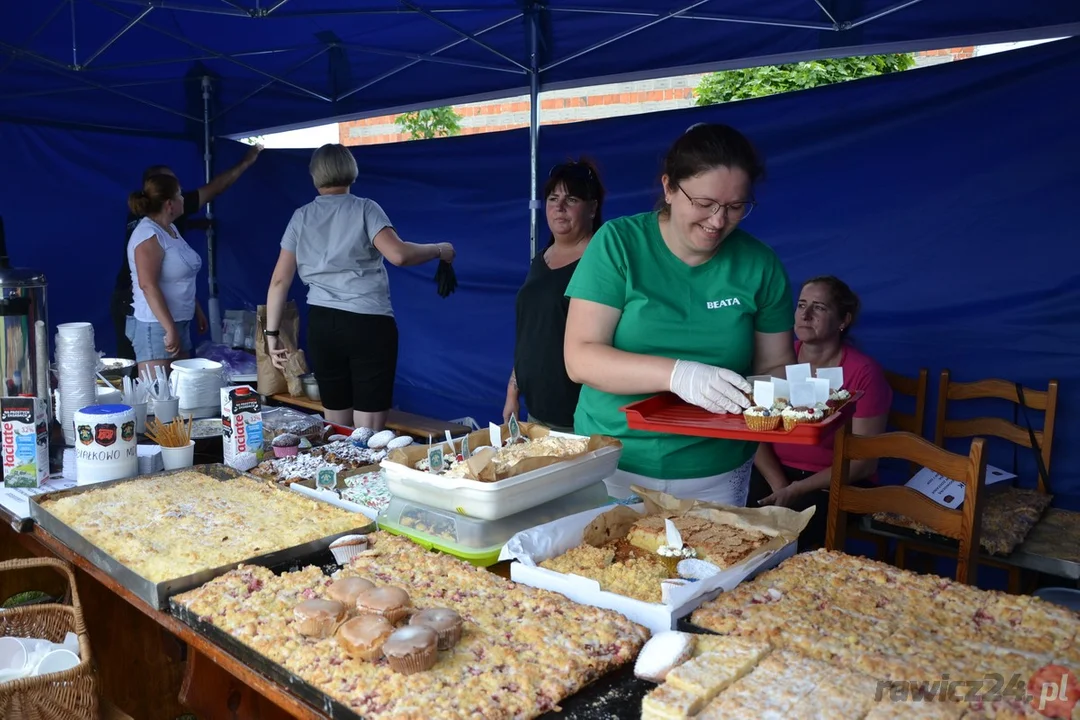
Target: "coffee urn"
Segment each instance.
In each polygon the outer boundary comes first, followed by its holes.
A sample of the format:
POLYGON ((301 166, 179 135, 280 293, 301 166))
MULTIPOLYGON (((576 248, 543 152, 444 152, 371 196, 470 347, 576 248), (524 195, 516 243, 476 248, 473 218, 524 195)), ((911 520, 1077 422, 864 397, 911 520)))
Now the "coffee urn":
POLYGON ((53 416, 49 360, 50 356, 46 293, 47 285, 44 274, 33 270, 11 267, 6 246, 3 220, 0 216, 0 371, 3 383, 0 396, 34 396, 44 401, 49 419, 53 416))

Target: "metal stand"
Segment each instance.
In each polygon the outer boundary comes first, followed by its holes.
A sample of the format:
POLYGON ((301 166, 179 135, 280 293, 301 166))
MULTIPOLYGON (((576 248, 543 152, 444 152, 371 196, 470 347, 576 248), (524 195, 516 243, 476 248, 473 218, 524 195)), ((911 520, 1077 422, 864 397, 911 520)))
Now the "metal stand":
MULTIPOLYGON (((219 344, 222 340, 222 326, 216 274, 216 234, 213 222, 213 202, 208 202, 206 206, 206 215, 208 226, 206 232, 209 297, 208 302, 207 315, 212 341, 219 344)), ((204 159, 205 183, 209 184, 212 178, 212 160, 210 118, 210 96, 211 82, 209 76, 203 76, 202 84, 204 140, 204 159)))
POLYGON ((530 116, 530 200, 529 205, 530 227, 530 249, 529 262, 536 256, 538 248, 539 221, 538 216, 540 205, 538 194, 539 160, 538 150, 539 142, 539 75, 540 71, 539 56, 539 9, 534 5, 528 13, 530 34, 529 38, 530 116))

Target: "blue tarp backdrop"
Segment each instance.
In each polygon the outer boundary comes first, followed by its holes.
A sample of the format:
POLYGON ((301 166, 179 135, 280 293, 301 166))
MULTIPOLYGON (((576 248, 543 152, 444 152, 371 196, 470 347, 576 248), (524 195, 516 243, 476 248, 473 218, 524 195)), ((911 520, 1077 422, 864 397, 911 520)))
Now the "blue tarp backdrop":
MULTIPOLYGON (((794 283, 821 273, 838 274, 862 295, 865 311, 855 335, 860 345, 890 369, 904 373, 949 368, 957 381, 1002 377, 1039 387, 1056 377, 1063 385, 1051 474, 1058 505, 1080 508, 1080 426, 1073 411, 1080 403, 1078 247, 1073 219, 1080 182, 1079 96, 1071 90, 1080 71, 1080 40, 1069 40, 1024 50, 790 95, 699 109, 543 128, 542 171, 568 157, 586 154, 596 159, 610 193, 605 213, 609 218, 650 208, 655 199, 660 158, 672 139, 695 121, 719 121, 739 127, 755 140, 767 156, 769 175, 758 191, 760 205, 745 226, 779 252, 794 283)), ((484 422, 499 413, 511 364, 514 295, 529 262, 527 131, 355 149, 362 172, 354 191, 378 200, 404 238, 419 242, 452 241, 458 249, 459 292, 444 301, 435 294, 433 265, 391 272, 391 290, 402 334, 397 401, 402 408, 446 418, 469 414, 484 422)), ((201 178, 196 145, 6 125, 0 126, 0 199, 16 261, 49 271, 52 321, 94 320, 102 349, 110 349, 106 302, 121 251, 123 202, 145 164, 169 161, 184 177, 201 178)), ((305 168, 310 153, 269 151, 218 203, 222 308, 262 302, 283 229, 293 209, 315 195, 305 168)), ((244 147, 218 141, 219 169, 240 157, 244 147)), ((989 461, 1011 469, 1013 451, 996 448, 989 461)), ((1018 464, 1026 479, 1034 479, 1034 463, 1023 453, 1018 464)))

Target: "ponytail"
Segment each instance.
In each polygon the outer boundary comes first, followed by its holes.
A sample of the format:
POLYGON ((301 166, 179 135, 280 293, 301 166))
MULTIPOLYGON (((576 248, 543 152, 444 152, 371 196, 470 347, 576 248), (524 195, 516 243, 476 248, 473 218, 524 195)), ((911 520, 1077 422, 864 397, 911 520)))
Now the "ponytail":
POLYGON ((142 190, 131 193, 128 199, 128 206, 133 214, 142 217, 160 212, 166 202, 175 197, 180 191, 179 182, 175 176, 166 174, 158 174, 148 177, 144 182, 142 190))

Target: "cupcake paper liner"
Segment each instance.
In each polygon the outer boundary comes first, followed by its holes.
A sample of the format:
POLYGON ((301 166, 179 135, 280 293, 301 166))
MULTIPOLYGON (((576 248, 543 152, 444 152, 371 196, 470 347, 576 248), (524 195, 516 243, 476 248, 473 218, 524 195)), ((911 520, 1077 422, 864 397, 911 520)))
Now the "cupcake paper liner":
POLYGON ((433 645, 426 649, 420 650, 400 657, 385 655, 391 668, 402 675, 410 675, 429 670, 434 666, 437 658, 437 647, 433 645))
POLYGON ((438 650, 444 651, 452 649, 462 638, 464 622, 462 621, 453 627, 441 629, 427 623, 422 622, 418 622, 413 618, 422 611, 416 608, 410 608, 410 616, 409 625, 422 625, 436 632, 438 639, 438 650))
POLYGON ((463 629, 463 625, 459 625, 445 630, 437 631, 438 637, 438 650, 450 650, 460 641, 463 629))
POLYGON ((352 558, 369 549, 370 545, 366 536, 360 535, 346 535, 331 543, 330 548, 336 562, 340 565, 346 565, 352 558))
POLYGON ((378 615, 384 617, 391 623, 396 626, 403 620, 409 616, 411 611, 409 607, 404 607, 381 610, 382 611, 358 606, 358 612, 361 614, 378 615))
POLYGON ((785 416, 783 419, 783 424, 785 431, 790 431, 800 424, 812 424, 821 422, 822 418, 812 419, 806 419, 794 418, 785 416))
POLYGON ((781 415, 757 416, 744 415, 743 416, 749 430, 757 432, 764 431, 770 431, 774 430, 780 425, 781 419, 781 415))
POLYGON ((274 456, 278 458, 290 457, 294 457, 298 455, 299 447, 298 446, 284 447, 273 446, 274 456))
POLYGON ((323 639, 331 636, 336 630, 339 624, 338 620, 332 617, 326 618, 308 618, 299 622, 298 632, 305 636, 323 639))

